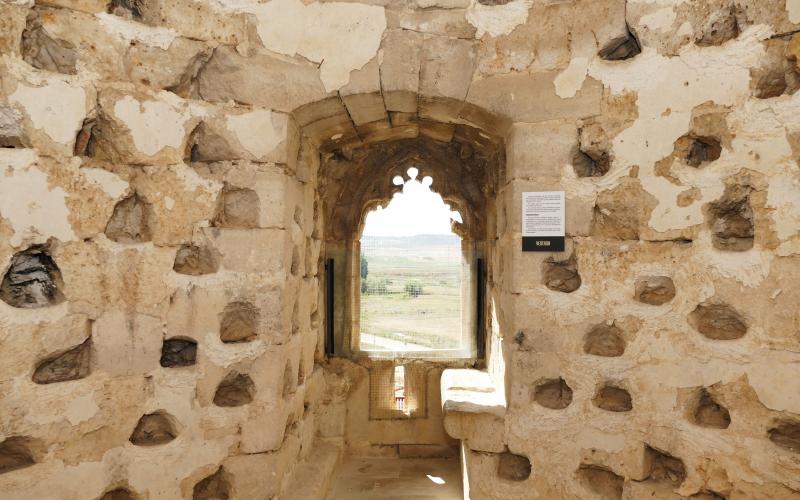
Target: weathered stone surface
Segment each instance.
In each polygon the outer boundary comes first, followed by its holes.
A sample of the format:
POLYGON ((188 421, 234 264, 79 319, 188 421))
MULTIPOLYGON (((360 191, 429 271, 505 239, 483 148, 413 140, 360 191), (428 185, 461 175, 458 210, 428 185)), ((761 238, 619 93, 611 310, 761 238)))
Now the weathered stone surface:
POLYGON ((754 213, 749 198, 751 190, 750 186, 732 185, 727 187, 722 198, 711 203, 708 210, 715 248, 722 250, 740 252, 749 250, 753 247, 755 234, 754 213))
POLYGON ((589 464, 581 464, 577 473, 582 484, 589 490, 605 500, 621 500, 624 486, 624 478, 621 476, 603 467, 589 464))
POLYGON ((114 207, 114 211, 105 229, 106 236, 111 240, 120 243, 140 243, 150 241, 152 237, 151 222, 153 209, 149 203, 137 194, 133 194, 121 201, 114 207))
POLYGON ((193 244, 185 244, 180 247, 176 254, 173 270, 177 273, 196 276, 214 273, 219 269, 220 254, 213 247, 206 245, 201 246, 193 244))
POLYGON ((607 411, 618 412, 626 412, 632 410, 633 406, 630 393, 622 388, 610 385, 606 385, 599 389, 592 399, 593 404, 599 408, 607 411))
POLYGON ((193 500, 227 500, 232 497, 232 490, 230 477, 221 465, 218 470, 213 474, 203 479, 194 486, 192 496, 193 500))
POLYGON ((745 319, 734 309, 730 305, 715 303, 704 303, 697 306, 693 312, 689 315, 689 320, 693 327, 708 338, 715 340, 734 340, 743 337, 746 333, 748 328, 745 319))
POLYGON ((690 135, 686 135, 678 139, 675 144, 675 150, 678 157, 683 159, 687 164, 693 167, 699 167, 719 159, 722 151, 720 141, 713 137, 702 137, 690 135))
POLYGON ((698 396, 697 405, 693 413, 694 422, 699 425, 706 427, 722 429, 726 429, 730 426, 731 418, 728 410, 716 402, 709 392, 703 387, 698 396))
POLYGON ((173 338, 164 340, 160 361, 161 367, 175 367, 190 366, 196 364, 197 346, 197 342, 192 340, 176 338, 173 338))
POLYGON ((257 325, 259 318, 259 312, 257 308, 248 302, 239 301, 228 304, 221 316, 220 327, 220 337, 223 342, 245 342, 253 339, 257 334, 257 325))
POLYGON ((635 35, 628 29, 627 33, 610 41, 599 51, 598 56, 602 59, 610 61, 622 61, 632 58, 641 53, 641 46, 635 35))
POLYGON ((652 305, 658 306, 668 303, 675 297, 676 291, 674 283, 670 277, 662 276, 644 276, 636 279, 634 297, 637 301, 652 305))
POLYGON ((613 357, 623 356, 626 344, 624 339, 622 330, 618 327, 614 325, 600 324, 592 328, 585 336, 583 348, 585 353, 598 356, 613 357))
POLYGON ((735 39, 739 35, 740 31, 737 17, 732 7, 727 9, 721 9, 711 14, 696 37, 695 43, 700 46, 710 46, 721 45, 727 41, 735 39))
POLYGON ((129 490, 125 488, 117 488, 112 490, 105 493, 99 500, 136 500, 137 497, 129 490))
POLYGON ((531 474, 532 467, 530 461, 527 457, 507 452, 499 454, 498 461, 498 466, 497 473, 500 478, 512 481, 525 481, 531 474))
POLYGON ((50 255, 48 249, 43 246, 35 246, 14 255, 0 285, 0 299, 11 306, 19 308, 39 308, 58 304, 64 300, 63 283, 60 270, 50 255))
POLYGON ((91 370, 91 350, 92 348, 91 339, 87 339, 85 342, 62 353, 51 356, 40 363, 36 368, 32 377, 33 381, 38 384, 46 384, 69 381, 84 378, 88 376, 91 370))
POLYGON ((218 204, 218 211, 213 222, 215 226, 227 228, 234 228, 245 229, 258 227, 260 207, 258 194, 251 189, 233 187, 226 185, 223 189, 220 195, 220 200, 218 204))
POLYGON ((567 293, 573 292, 580 287, 582 281, 577 268, 577 261, 573 254, 568 260, 562 261, 557 261, 552 258, 548 258, 543 264, 543 271, 544 283, 546 287, 552 290, 567 293))
POLYGON ((769 439, 774 443, 782 448, 786 449, 795 453, 800 453, 800 423, 793 421, 784 421, 778 423, 775 427, 769 428, 768 433, 769 439))
POLYGON ((216 406, 227 407, 233 407, 245 405, 252 402, 255 391, 255 386, 249 375, 235 372, 231 372, 221 381, 214 395, 213 401, 216 406))
POLYGON ((649 219, 649 215, 655 204, 653 199, 642 187, 638 179, 626 178, 613 190, 603 191, 598 194, 594 209, 593 233, 597 236, 625 240, 638 240, 649 219))
POLYGON ((540 405, 550 409, 559 410, 565 409, 571 404, 573 396, 573 391, 562 378, 541 381, 535 388, 533 392, 533 399, 540 405))
POLYGON ((261 106, 285 112, 290 112, 305 104, 324 99, 328 95, 320 79, 319 69, 314 65, 308 63, 269 54, 257 54, 248 58, 237 54, 235 50, 223 46, 216 48, 210 60, 198 75, 198 87, 200 95, 206 100, 214 102, 224 102, 230 100, 240 103, 261 106))
POLYGON ((21 147, 23 131, 20 123, 21 115, 11 107, 0 105, 0 147, 21 147))
POLYGON ((22 53, 24 60, 36 68, 66 74, 76 74, 77 52, 72 44, 66 41, 53 39, 42 26, 38 11, 34 11, 28 15, 26 28, 22 36, 22 53))
POLYGON ((686 479, 686 469, 683 461, 666 453, 646 445, 644 454, 645 468, 648 472, 647 478, 652 481, 669 483, 677 487, 686 479))
POLYGON ((19 436, 11 436, 4 439, 0 444, 0 474, 6 473, 34 465, 35 461, 30 449, 31 438, 19 436))
POLYGON ((132 444, 139 446, 153 446, 167 443, 175 439, 178 435, 178 431, 173 417, 165 412, 159 411, 152 413, 143 415, 139 420, 129 439, 132 444))

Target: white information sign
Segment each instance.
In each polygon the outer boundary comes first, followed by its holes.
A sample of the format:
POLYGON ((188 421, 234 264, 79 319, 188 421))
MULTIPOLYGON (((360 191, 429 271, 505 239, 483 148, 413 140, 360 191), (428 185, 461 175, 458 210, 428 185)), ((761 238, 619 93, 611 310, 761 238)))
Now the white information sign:
POLYGON ((553 191, 549 192, 522 192, 522 227, 523 251, 560 251, 564 250, 565 226, 565 193, 561 191, 553 191))

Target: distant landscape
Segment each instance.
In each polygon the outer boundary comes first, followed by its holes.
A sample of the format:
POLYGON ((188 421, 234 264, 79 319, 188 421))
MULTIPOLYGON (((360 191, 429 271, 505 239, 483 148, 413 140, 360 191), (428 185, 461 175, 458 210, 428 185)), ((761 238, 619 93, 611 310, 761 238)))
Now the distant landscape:
POLYGON ((461 347, 461 290, 462 274, 461 239, 454 235, 418 235, 409 237, 363 236, 361 242, 362 267, 361 306, 361 349, 368 350, 412 351, 442 349, 455 349, 461 347))

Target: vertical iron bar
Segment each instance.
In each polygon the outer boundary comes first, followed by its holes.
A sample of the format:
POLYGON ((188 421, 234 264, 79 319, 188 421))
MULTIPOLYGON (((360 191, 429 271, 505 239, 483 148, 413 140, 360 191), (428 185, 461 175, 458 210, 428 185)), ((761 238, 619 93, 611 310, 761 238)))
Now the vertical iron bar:
POLYGON ((485 313, 485 279, 484 258, 478 258, 476 264, 476 277, 477 281, 476 300, 476 330, 477 356, 479 360, 485 358, 485 321, 484 317, 485 313))
POLYGON ((325 353, 329 356, 335 355, 334 332, 334 260, 330 258, 325 261, 326 294, 325 298, 326 306, 325 312, 326 320, 325 353))

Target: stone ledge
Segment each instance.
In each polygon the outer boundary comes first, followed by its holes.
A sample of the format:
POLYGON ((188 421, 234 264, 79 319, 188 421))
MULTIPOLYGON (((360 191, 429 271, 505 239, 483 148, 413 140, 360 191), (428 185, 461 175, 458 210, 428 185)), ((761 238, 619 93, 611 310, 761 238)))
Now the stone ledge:
POLYGON ((485 372, 471 369, 447 369, 442 373, 441 382, 441 392, 443 412, 446 416, 453 413, 461 413, 488 414, 504 418, 506 410, 506 401, 503 391, 498 391, 489 374, 485 372))

